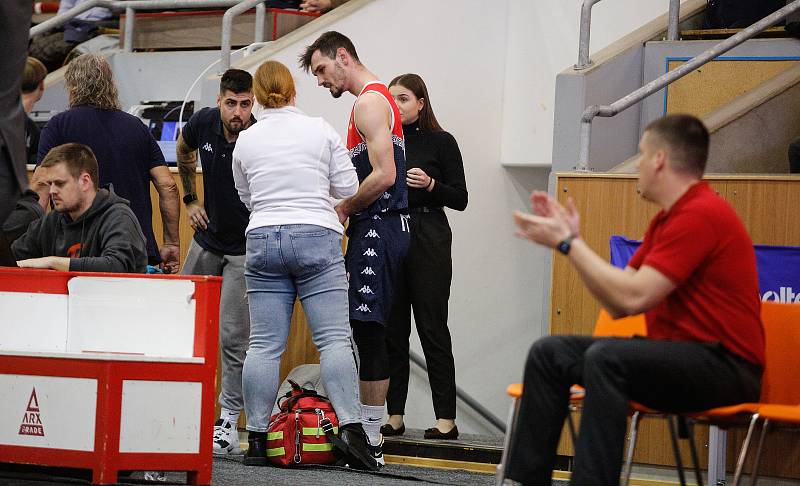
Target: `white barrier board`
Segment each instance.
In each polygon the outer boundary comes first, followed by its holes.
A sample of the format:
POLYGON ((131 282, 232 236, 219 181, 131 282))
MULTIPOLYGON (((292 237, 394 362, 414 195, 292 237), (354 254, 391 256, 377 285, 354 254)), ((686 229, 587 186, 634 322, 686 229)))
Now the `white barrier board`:
POLYGON ((0 374, 0 444, 9 445, 87 451, 94 451, 96 405, 97 401, 97 380, 93 379, 0 374))
POLYGON ((123 380, 119 452, 199 453, 202 384, 193 382, 123 380))
POLYGON ((51 294, 20 292, 0 292, 0 350, 21 351, 64 352, 66 348, 67 336, 68 298, 67 294, 51 294))
POLYGON ((189 357, 193 356, 195 315, 194 282, 185 280, 177 280, 113 277, 74 277, 69 282, 69 326, 67 344, 67 352, 106 352, 139 354, 164 357, 189 357))

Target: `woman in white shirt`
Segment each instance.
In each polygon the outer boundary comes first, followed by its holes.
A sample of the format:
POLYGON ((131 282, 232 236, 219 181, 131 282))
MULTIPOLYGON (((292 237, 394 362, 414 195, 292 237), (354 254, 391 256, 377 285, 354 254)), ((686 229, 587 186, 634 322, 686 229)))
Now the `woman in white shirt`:
POLYGON ((346 450, 334 449, 353 468, 378 469, 366 448, 366 438, 360 422, 361 410, 358 398, 358 377, 352 350, 348 308, 348 287, 341 247, 343 228, 334 209, 335 200, 352 196, 358 189, 356 172, 338 134, 323 118, 309 117, 295 107, 295 87, 290 71, 280 62, 266 61, 255 73, 253 84, 256 99, 265 109, 258 118, 258 122, 240 134, 233 152, 233 176, 240 198, 251 212, 247 233, 245 273, 251 318, 250 343, 243 370, 243 390, 247 422, 249 449, 245 458, 245 465, 266 465, 266 434, 279 383, 280 358, 285 348, 296 295, 301 300, 314 341, 320 352, 322 378, 340 423, 340 437, 346 450))

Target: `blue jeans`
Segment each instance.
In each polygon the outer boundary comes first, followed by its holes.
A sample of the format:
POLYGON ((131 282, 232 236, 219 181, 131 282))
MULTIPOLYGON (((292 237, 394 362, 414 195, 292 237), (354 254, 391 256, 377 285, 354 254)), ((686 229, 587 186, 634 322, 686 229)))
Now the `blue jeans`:
POLYGON ((357 373, 351 341, 348 306, 348 287, 341 247, 342 236, 333 230, 313 225, 281 225, 256 228, 248 232, 245 271, 251 320, 249 346, 243 369, 243 389, 248 431, 266 432, 279 385, 280 360, 286 345, 295 299, 299 296, 315 343, 320 353, 321 375, 327 393, 342 425, 361 421, 357 373))

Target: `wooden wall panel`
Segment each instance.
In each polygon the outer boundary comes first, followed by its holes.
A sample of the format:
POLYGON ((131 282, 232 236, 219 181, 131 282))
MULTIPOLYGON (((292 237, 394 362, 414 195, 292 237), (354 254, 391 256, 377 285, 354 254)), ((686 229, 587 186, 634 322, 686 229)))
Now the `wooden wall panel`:
MULTIPOLYGON (((203 11, 148 13, 138 13, 135 18, 135 27, 133 46, 135 50, 215 49, 219 48, 221 43, 222 21, 224 10, 203 11)), ((310 14, 303 12, 268 9, 265 18, 265 40, 275 40, 316 18, 318 14, 310 14)), ((255 30, 255 12, 251 11, 235 17, 232 24, 231 41, 233 46, 244 46, 253 42, 255 30)), ((120 41, 124 44, 125 14, 120 18, 120 41)))
MULTIPOLYGON (((659 208, 655 205, 642 199, 636 192, 636 174, 587 174, 565 173, 557 175, 556 191, 558 199, 563 202, 570 196, 575 200, 582 217, 581 232, 586 242, 604 258, 609 258, 609 239, 611 235, 619 234, 638 239, 643 235, 650 220, 659 208)), ((800 245, 800 227, 792 215, 795 208, 800 207, 800 176, 710 175, 706 179, 717 192, 728 200, 736 210, 756 244, 785 245, 800 245)), ((551 306, 551 334, 591 334, 600 306, 586 289, 566 259, 554 254, 553 262, 551 306)), ((797 435, 783 432, 772 434, 767 441, 761 469, 763 475, 800 479, 800 442, 797 435)), ((647 418, 641 425, 635 461, 639 463, 658 465, 674 465, 665 420, 647 418)), ((728 468, 732 469, 744 433, 732 431, 728 443, 728 468)), ((704 465, 707 459, 707 427, 701 426, 696 429, 697 447, 704 465)), ((559 447, 559 454, 572 455, 571 441, 565 431, 559 447)), ((684 458, 688 458, 688 448, 684 447, 684 458)))
MULTIPOLYGON (((763 82, 795 66, 797 61, 792 60, 721 60, 713 61, 697 69, 669 86, 667 93, 667 113, 689 113, 701 118, 751 90, 763 82)), ((671 71, 683 65, 686 61, 669 61, 669 70, 671 71)))

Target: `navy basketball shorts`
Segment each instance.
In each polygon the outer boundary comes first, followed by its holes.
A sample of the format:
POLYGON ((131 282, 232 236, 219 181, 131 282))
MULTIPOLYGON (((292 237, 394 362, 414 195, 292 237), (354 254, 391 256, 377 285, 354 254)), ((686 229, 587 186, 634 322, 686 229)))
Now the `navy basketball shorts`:
POLYGON ((349 298, 350 320, 373 321, 387 324, 390 316, 395 285, 408 250, 410 237, 408 215, 393 212, 366 217, 355 221, 351 220, 347 233, 349 238, 345 259, 345 263, 349 279, 349 298))

